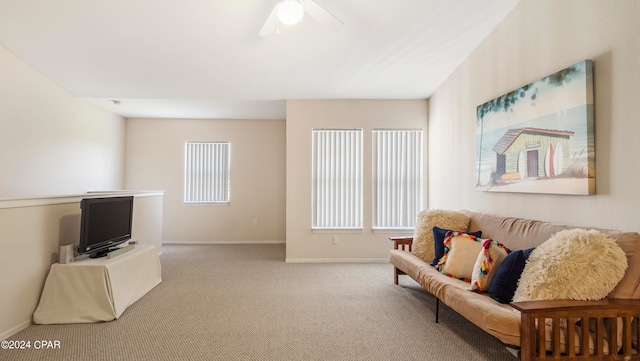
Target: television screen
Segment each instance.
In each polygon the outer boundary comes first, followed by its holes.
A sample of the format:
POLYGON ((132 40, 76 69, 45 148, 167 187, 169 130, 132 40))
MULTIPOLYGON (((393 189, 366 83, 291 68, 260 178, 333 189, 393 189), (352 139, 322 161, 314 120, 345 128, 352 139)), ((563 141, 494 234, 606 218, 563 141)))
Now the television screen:
POLYGON ((78 254, 88 254, 92 257, 98 257, 105 256, 109 252, 110 248, 131 239, 133 207, 133 196, 125 196, 123 197, 86 198, 81 201, 81 211, 80 238, 78 250, 78 254))

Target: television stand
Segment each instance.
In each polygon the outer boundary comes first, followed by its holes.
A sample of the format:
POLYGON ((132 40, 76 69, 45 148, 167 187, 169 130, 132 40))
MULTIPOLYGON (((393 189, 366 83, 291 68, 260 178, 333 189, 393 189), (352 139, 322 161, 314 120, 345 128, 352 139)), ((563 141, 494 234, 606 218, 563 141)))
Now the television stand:
POLYGON ((118 257, 110 259, 106 257, 93 259, 87 258, 79 261, 66 264, 55 263, 51 267, 44 286, 38 306, 33 315, 34 324, 45 324, 88 323, 94 322, 109 321, 119 318, 126 309, 162 281, 161 272, 161 266, 156 247, 152 246, 137 245, 134 249, 118 257))

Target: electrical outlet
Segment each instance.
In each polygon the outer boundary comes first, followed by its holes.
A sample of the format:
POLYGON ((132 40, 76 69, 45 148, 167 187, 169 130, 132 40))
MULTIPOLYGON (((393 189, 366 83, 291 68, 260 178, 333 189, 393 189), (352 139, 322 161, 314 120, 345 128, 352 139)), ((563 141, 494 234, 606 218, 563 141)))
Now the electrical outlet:
POLYGON ((338 245, 339 243, 339 237, 336 235, 334 235, 333 238, 333 245, 338 245))
POLYGON ((258 225, 258 219, 253 219, 253 223, 252 223, 254 227, 257 227, 258 225))

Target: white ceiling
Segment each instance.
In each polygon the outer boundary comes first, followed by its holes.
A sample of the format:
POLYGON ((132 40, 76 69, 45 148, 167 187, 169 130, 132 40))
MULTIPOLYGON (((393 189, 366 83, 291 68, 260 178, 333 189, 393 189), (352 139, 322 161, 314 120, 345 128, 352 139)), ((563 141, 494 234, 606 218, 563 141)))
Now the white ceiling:
POLYGON ((281 29, 281 34, 261 38, 258 33, 277 0, 0 0, 0 44, 72 95, 126 117, 241 118, 284 119, 286 99, 427 99, 519 1, 517 0, 315 0, 346 24, 336 33, 307 15, 299 25, 281 29))

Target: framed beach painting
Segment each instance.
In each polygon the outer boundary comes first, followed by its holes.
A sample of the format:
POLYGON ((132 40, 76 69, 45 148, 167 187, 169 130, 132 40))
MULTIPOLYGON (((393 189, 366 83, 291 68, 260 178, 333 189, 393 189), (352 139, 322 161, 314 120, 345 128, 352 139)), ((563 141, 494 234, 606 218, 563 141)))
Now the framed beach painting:
POLYGON ((477 106, 477 129, 476 188, 482 191, 584 195, 595 194, 595 160, 592 61, 585 60, 477 106))

